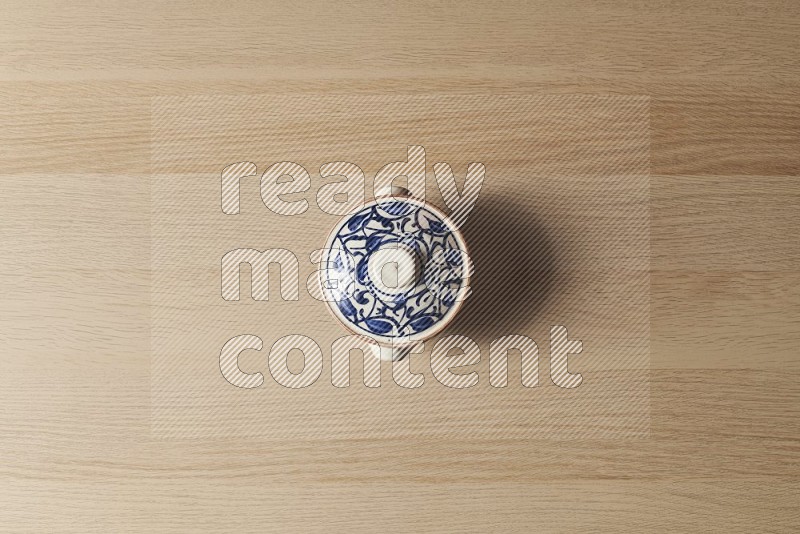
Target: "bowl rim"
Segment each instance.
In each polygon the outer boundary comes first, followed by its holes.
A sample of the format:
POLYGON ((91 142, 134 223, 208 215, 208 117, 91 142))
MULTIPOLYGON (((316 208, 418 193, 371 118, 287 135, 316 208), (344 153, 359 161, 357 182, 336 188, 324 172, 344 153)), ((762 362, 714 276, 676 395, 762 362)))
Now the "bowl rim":
POLYGON ((402 202, 408 202, 430 210, 442 220, 454 236, 461 252, 465 259, 462 263, 467 267, 454 305, 445 313, 443 317, 432 326, 427 329, 408 336, 386 336, 369 332, 365 330, 359 331, 344 317, 335 300, 329 299, 330 295, 322 282, 325 268, 319 268, 317 279, 326 307, 336 320, 347 330, 353 334, 370 339, 375 344, 394 347, 410 345, 432 338, 449 326, 469 295, 467 291, 471 289, 470 284, 474 269, 468 247, 461 231, 445 213, 437 206, 426 200, 413 197, 408 194, 397 194, 385 193, 376 195, 374 199, 359 206, 340 218, 333 226, 327 238, 321 259, 320 265, 327 265, 328 257, 337 234, 342 227, 355 213, 378 204, 389 199, 402 202))

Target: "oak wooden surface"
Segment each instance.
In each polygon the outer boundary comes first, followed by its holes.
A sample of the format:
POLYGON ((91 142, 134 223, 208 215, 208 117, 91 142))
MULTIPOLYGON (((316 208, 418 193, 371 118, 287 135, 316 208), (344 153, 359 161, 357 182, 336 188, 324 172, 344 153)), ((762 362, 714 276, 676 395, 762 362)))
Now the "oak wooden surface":
POLYGON ((144 3, 10 2, 0 5, 0 155, 2 186, 0 197, 0 340, 3 376, 0 395, 0 532, 355 531, 464 532, 595 531, 796 531, 800 522, 800 95, 800 5, 795 2, 470 2, 334 3, 192 2, 144 3), (263 94, 291 94, 606 94, 650 96, 650 235, 650 437, 636 440, 579 440, 450 438, 254 440, 156 440, 151 434, 151 280, 151 97, 190 94, 263 94))

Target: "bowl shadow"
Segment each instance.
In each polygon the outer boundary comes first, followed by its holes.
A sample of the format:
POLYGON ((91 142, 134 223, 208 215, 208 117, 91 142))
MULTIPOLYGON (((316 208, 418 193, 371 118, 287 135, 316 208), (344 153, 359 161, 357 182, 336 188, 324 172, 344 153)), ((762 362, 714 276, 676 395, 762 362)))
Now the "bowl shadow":
POLYGON ((505 197, 483 197, 473 210, 462 230, 473 264, 474 270, 471 283, 472 293, 465 301, 462 309, 447 330, 469 336, 480 345, 504 334, 526 334, 526 328, 545 307, 553 296, 559 265, 552 239, 532 209, 519 201, 505 197))

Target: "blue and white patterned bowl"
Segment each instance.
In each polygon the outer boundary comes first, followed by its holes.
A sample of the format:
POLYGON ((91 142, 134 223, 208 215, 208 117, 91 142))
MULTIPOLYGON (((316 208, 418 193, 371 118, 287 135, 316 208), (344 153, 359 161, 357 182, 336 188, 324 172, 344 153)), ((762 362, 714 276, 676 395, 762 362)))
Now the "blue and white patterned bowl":
POLYGON ((469 292, 470 262, 462 235, 449 218, 434 206, 408 196, 407 190, 393 188, 394 196, 380 196, 347 216, 333 228, 323 253, 320 281, 323 293, 333 314, 352 332, 369 337, 380 345, 395 347, 411 344, 430 338, 445 328, 457 312, 469 292))

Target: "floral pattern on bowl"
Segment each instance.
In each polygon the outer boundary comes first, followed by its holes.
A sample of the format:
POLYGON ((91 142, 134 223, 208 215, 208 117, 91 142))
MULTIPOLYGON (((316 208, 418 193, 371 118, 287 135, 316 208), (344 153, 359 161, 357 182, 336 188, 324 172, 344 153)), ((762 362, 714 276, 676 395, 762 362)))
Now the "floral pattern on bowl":
POLYGON ((357 333, 367 335, 381 342, 390 342, 400 338, 415 340, 429 337, 443 326, 455 312, 463 299, 463 291, 469 276, 468 262, 465 258, 465 248, 459 232, 439 210, 415 199, 398 199, 389 196, 366 205, 339 223, 331 233, 323 260, 322 285, 334 313, 347 327, 357 333), (404 257, 413 255, 417 273, 412 283, 400 288, 387 288, 382 280, 374 280, 375 273, 369 262, 385 250, 401 250, 404 257))

